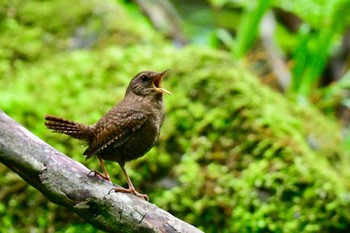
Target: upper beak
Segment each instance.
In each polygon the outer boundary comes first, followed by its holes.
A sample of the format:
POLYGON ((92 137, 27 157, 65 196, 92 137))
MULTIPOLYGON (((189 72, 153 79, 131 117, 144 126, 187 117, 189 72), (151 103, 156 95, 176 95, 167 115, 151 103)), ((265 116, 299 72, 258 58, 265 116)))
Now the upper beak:
POLYGON ((163 79, 170 69, 168 69, 162 72, 158 73, 157 74, 154 79, 153 82, 154 87, 156 90, 157 91, 162 93, 166 93, 172 95, 173 95, 172 93, 164 88, 161 87, 161 83, 163 79))

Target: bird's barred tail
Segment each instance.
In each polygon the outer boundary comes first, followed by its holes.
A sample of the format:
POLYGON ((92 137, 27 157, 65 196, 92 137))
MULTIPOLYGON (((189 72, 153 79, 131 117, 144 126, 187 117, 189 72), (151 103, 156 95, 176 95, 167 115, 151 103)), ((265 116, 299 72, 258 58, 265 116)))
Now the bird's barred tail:
POLYGON ((85 140, 89 140, 92 134, 92 131, 90 126, 79 123, 61 118, 56 116, 46 115, 45 118, 45 123, 46 127, 54 131, 55 132, 66 134, 74 138, 85 140))

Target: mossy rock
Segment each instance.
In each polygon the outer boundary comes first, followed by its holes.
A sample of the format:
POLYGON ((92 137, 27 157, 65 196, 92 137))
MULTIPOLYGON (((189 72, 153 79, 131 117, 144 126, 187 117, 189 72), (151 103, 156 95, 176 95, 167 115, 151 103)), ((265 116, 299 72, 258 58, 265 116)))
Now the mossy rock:
MULTIPOLYGON (((0 108, 24 125, 41 138, 75 159, 85 164, 92 169, 99 169, 98 162, 93 159, 85 162, 81 154, 84 150, 81 143, 65 136, 51 133, 43 125, 44 114, 52 114, 87 123, 92 124, 106 111, 121 99, 129 80, 139 71, 148 69, 160 71, 169 68, 173 69, 163 85, 175 94, 165 97, 167 115, 158 144, 146 156, 127 165, 135 185, 143 192, 148 193, 152 202, 208 232, 346 232, 350 230, 349 201, 349 153, 345 150, 340 127, 334 119, 327 118, 310 105, 301 106, 266 86, 239 64, 235 64, 229 54, 202 47, 189 47, 176 49, 164 42, 156 43, 155 34, 151 29, 149 41, 131 46, 133 40, 117 45, 106 38, 105 42, 84 50, 77 49, 54 53, 61 49, 53 47, 46 48, 40 36, 32 40, 39 45, 38 52, 33 53, 28 61, 10 56, 6 60, 12 69, 7 69, 1 81, 0 108), (44 51, 44 57, 39 57, 40 51, 44 51)), ((48 202, 32 188, 26 189, 26 185, 21 185, 19 190, 1 191, 2 202, 0 206, 0 230, 46 229, 50 231, 84 229, 89 233, 95 230, 73 216, 66 216, 66 211, 48 202), (36 217, 23 219, 22 216, 31 216, 35 209, 36 217), (18 200, 12 193, 21 194, 18 200)), ((82 12, 88 13, 76 13, 80 7, 69 9, 76 24, 69 28, 60 28, 53 23, 49 26, 40 22, 45 15, 53 15, 60 7, 49 1, 42 5, 33 0, 34 4, 26 9, 38 9, 37 16, 16 19, 17 24, 38 32, 48 31, 65 41, 84 20, 96 8, 84 6, 82 12), (45 7, 52 10, 40 13, 45 7)), ((116 163, 106 163, 115 183, 126 184, 116 163)), ((121 27, 117 30, 137 39, 142 37, 143 28, 148 28, 145 22, 131 33, 121 27)), ((1 187, 18 182, 18 178, 1 167, 1 173, 7 176, 1 183, 1 187)), ((133 18, 121 5, 111 5, 124 13, 124 21, 131 23, 133 18)), ((61 4, 68 2, 61 0, 54 3, 61 4)), ((89 3, 97 4, 96 0, 89 3)))
MULTIPOLYGON (((136 12, 132 14, 132 9, 127 10, 124 5, 118 4, 112 0, 78 0, 74 2, 67 0, 43 1, 38 0, 28 1, 14 0, 12 1, 2 0, 0 6, 0 31, 1 35, 0 40, 0 58, 5 60, 13 66, 20 61, 33 62, 45 58, 45 57, 58 52, 80 49, 100 48, 110 44, 122 46, 129 46, 135 44, 162 43, 161 39, 142 16, 136 12)), ((5 65, 1 65, 0 71, 4 72, 5 65)))
MULTIPOLYGON (((8 83, 2 101, 4 110, 24 124, 38 135, 76 159, 83 161, 81 144, 64 136, 49 133, 42 124, 44 114, 50 113, 91 124, 121 98, 131 76, 144 69, 162 70, 172 67, 172 72, 163 84, 176 95, 166 96, 167 116, 157 148, 141 159, 131 163, 131 175, 138 187, 148 192, 155 203, 194 224, 212 232, 219 227, 224 231, 258 231, 285 232, 292 231, 315 232, 347 229, 349 217, 347 195, 349 187, 346 181, 348 171, 340 169, 347 161, 347 153, 343 147, 339 126, 310 106, 298 106, 261 83, 241 67, 234 65, 227 54, 203 48, 186 48, 181 50, 165 47, 161 50, 145 46, 138 46, 130 48, 111 47, 100 51, 79 51, 54 57, 34 67, 24 67, 15 74, 16 82, 8 83), (118 66, 124 59, 128 60, 128 68, 118 66), (150 56, 164 58, 157 62, 149 59, 150 56), (130 66, 135 72, 129 72, 130 66)), ((115 164, 107 163, 108 168, 115 176, 122 177, 115 164)), ((89 166, 98 168, 97 163, 92 161, 89 166)))
MULTIPOLYGON (((348 176, 349 154, 342 143, 341 129, 339 125, 319 112, 311 106, 300 106, 265 86, 241 68, 234 65, 227 55, 201 50, 188 49, 183 51, 176 65, 182 75, 177 88, 186 88, 186 95, 181 97, 188 100, 179 101, 177 98, 170 107, 170 118, 173 123, 170 136, 182 150, 178 152, 182 156, 172 175, 179 178, 180 185, 157 196, 157 202, 196 225, 201 225, 207 232, 215 232, 220 225, 223 232, 320 232, 347 231, 349 227, 349 192, 348 176)), ((166 135, 170 129, 164 129, 166 135)))

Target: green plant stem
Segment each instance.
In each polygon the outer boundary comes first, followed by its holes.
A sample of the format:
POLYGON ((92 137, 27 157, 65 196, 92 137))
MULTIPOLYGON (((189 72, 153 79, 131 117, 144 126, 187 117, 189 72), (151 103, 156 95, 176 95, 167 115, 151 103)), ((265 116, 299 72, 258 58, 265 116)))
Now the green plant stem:
POLYGON ((247 8, 245 12, 243 17, 242 22, 238 30, 238 34, 236 42, 232 52, 233 57, 238 58, 242 58, 246 53, 251 46, 254 41, 256 37, 259 25, 264 14, 270 5, 270 0, 260 0, 262 1, 257 1, 256 6, 251 8, 247 8))

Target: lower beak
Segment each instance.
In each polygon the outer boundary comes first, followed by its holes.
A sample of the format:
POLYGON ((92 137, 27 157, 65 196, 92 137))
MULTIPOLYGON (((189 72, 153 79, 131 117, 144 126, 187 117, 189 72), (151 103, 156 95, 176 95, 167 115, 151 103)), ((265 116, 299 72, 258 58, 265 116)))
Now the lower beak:
POLYGON ((166 93, 170 95, 174 95, 172 93, 164 88, 156 88, 156 90, 162 93, 166 93))

